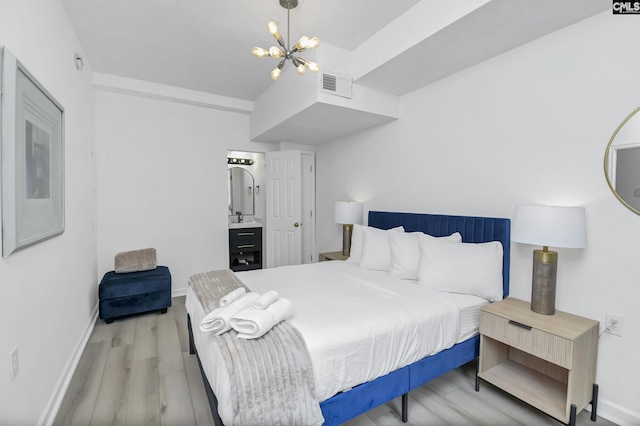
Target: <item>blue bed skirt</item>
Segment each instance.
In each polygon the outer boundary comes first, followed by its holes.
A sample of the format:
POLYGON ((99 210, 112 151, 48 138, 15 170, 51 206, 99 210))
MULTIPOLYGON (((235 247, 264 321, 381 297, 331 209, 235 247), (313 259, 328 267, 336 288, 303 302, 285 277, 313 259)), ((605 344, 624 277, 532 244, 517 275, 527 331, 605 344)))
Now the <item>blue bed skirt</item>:
POLYGON ((325 421, 324 426, 339 425, 373 408, 410 392, 437 377, 476 359, 479 352, 479 336, 475 336, 450 348, 428 357, 367 383, 358 386, 348 391, 336 395, 320 404, 325 421))

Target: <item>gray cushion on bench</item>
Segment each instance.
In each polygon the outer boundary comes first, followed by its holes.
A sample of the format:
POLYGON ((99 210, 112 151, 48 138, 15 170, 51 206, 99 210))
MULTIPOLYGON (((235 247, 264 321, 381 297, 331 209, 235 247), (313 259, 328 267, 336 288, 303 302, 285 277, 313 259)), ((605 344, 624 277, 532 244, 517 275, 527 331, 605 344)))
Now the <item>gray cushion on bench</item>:
POLYGON ((144 271, 156 269, 157 265, 156 252, 155 248, 147 248, 138 250, 122 252, 117 253, 115 257, 115 265, 114 269, 116 273, 126 273, 144 271))

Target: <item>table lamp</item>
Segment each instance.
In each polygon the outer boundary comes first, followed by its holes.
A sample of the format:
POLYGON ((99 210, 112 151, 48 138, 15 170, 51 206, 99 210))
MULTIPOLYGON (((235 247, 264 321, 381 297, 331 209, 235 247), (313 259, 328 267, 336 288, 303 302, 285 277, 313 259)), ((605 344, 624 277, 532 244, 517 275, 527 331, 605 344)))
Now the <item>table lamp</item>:
POLYGON ((534 250, 531 303, 531 310, 537 313, 552 316, 555 312, 556 283, 558 252, 550 251, 548 246, 566 248, 582 248, 586 247, 585 226, 585 209, 581 207, 533 206, 517 206, 513 223, 512 238, 514 242, 543 246, 543 250, 534 250))
POLYGON ((342 252, 344 256, 350 256, 351 239, 353 228, 353 224, 362 224, 363 208, 362 203, 352 202, 336 202, 335 207, 335 222, 343 225, 343 247, 342 252))

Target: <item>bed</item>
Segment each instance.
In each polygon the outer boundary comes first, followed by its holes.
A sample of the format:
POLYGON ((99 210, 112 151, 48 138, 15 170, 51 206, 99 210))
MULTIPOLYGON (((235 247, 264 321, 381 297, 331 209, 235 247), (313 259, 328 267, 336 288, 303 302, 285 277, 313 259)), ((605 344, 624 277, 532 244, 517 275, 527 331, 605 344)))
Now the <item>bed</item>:
MULTIPOLYGON (((407 421, 407 396, 410 391, 435 378, 470 361, 477 359, 479 343, 477 332, 477 323, 470 329, 464 327, 464 321, 457 316, 454 341, 445 341, 441 339, 429 348, 423 348, 428 355, 414 360, 416 353, 395 352, 395 348, 405 345, 409 342, 421 342, 425 336, 419 329, 397 329, 392 333, 394 340, 383 346, 392 362, 387 363, 384 357, 376 356, 379 366, 365 366, 366 373, 355 373, 343 380, 337 376, 326 378, 316 376, 320 408, 326 425, 338 425, 392 399, 402 396, 402 418, 407 421), (401 368, 388 367, 400 362, 401 368), (349 380, 362 380, 351 384, 349 380)), ((501 291, 500 298, 508 296, 510 253, 510 219, 370 211, 368 218, 368 227, 384 230, 402 227, 406 233, 421 232, 436 237, 444 237, 458 232, 465 243, 488 243, 497 240, 501 245, 501 291)), ((207 356, 208 346, 196 327, 191 326, 192 317, 196 320, 203 315, 190 292, 187 293, 187 305, 190 343, 193 352, 197 354, 215 422, 218 426, 224 424, 217 411, 224 412, 226 400, 222 399, 220 408, 214 390, 224 388, 224 378, 214 371, 216 367, 207 356)), ((367 272, 354 279, 354 285, 387 297, 395 298, 387 285, 388 278, 382 273, 367 272)), ((316 347, 315 336, 305 336, 306 323, 298 321, 296 326, 308 342, 315 370, 318 364, 325 363, 324 369, 335 367, 339 355, 332 361, 332 351, 316 347)), ((309 281, 318 274, 320 269, 329 271, 329 277, 348 273, 356 266, 347 262, 322 262, 326 265, 315 264, 296 266, 308 270, 309 281)), ((460 308, 470 301, 478 313, 480 304, 465 295, 459 294, 445 302, 460 308)), ((254 273, 263 274, 268 272, 251 271, 237 275, 252 289, 261 286, 254 273)), ((422 291, 405 282, 401 283, 414 298, 420 297, 410 292, 422 291)), ((411 301, 405 300, 407 312, 411 315, 411 301)), ((314 308, 300 300, 300 309, 314 308)), ((434 294, 422 300, 436 300, 438 296, 434 294)), ((328 284, 328 291, 340 291, 341 287, 336 289, 328 284)), ((396 322, 411 322, 404 318, 398 318, 396 322)), ((364 363, 353 353, 358 365, 364 363)), ((327 325, 330 329, 336 326, 329 321, 327 325)), ((446 319, 446 324, 452 323, 452 319, 446 319)), ((294 291, 285 287, 282 291, 294 291)), ((431 332, 441 330, 435 327, 431 332)), ((361 314, 366 319, 366 311, 361 314)), ((373 322, 372 317, 365 321, 373 322)), ((379 305, 375 309, 385 308, 379 305)))

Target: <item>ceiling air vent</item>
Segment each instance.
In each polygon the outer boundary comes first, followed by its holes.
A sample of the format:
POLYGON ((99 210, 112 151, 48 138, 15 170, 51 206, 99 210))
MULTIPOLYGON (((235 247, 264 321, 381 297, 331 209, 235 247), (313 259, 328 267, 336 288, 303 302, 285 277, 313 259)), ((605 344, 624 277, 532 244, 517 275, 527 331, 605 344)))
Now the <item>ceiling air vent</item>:
POLYGON ((352 98, 352 81, 351 77, 349 77, 329 72, 325 72, 327 73, 322 73, 321 81, 321 91, 327 93, 348 98, 352 98))

